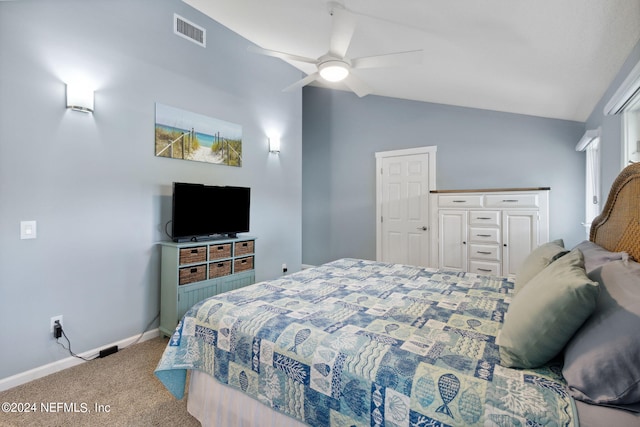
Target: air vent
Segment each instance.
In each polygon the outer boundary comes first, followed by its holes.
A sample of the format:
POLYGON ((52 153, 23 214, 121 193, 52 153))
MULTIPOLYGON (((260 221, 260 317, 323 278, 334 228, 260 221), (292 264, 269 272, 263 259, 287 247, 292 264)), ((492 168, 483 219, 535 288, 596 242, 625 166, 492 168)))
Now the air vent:
POLYGON ((176 14, 174 14, 174 33, 203 47, 206 47, 206 30, 203 28, 195 24, 176 14))

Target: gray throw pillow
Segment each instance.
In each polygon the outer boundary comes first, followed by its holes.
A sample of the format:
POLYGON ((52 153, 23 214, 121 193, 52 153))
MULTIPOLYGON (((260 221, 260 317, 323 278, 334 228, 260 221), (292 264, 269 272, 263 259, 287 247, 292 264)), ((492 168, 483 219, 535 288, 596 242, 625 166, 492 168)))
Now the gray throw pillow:
POLYGON ((598 294, 599 285, 588 278, 584 270, 582 253, 575 249, 551 264, 529 281, 525 287, 513 297, 504 320, 498 339, 501 364, 508 367, 531 368, 543 365, 558 355, 576 331, 593 311, 598 294))
POLYGON ((514 292, 517 293, 534 277, 541 271, 550 264, 551 264, 556 257, 565 251, 564 247, 564 243, 562 239, 558 239, 539 246, 530 253, 525 259, 517 271, 514 283, 514 292))
POLYGON ((592 404, 627 405, 640 402, 640 264, 634 262, 612 261, 593 271, 589 276, 601 284, 601 291, 593 314, 579 330, 567 345, 563 372, 569 386, 571 395, 575 398, 592 404))
POLYGON ((627 257, 626 252, 612 252, 607 250, 593 242, 586 240, 573 247, 578 249, 583 253, 585 266, 585 270, 588 274, 592 271, 610 261, 621 260, 627 257))

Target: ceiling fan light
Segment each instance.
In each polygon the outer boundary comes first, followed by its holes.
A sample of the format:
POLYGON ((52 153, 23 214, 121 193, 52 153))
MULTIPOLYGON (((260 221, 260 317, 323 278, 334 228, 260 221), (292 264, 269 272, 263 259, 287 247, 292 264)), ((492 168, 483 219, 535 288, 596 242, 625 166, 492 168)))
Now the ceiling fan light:
POLYGON ((319 73, 322 78, 330 82, 338 82, 344 79, 349 75, 349 69, 348 64, 342 61, 336 60, 334 61, 328 61, 323 63, 319 65, 319 73))

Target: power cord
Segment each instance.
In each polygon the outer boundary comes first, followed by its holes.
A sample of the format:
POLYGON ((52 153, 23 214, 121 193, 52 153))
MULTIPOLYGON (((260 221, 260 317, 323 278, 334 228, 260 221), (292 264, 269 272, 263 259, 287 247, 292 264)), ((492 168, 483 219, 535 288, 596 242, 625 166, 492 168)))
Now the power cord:
POLYGON ((70 341, 61 325, 56 320, 56 336, 57 336, 56 340, 58 344, 68 351, 71 356, 81 359, 85 361, 90 361, 95 359, 99 357, 99 354, 94 356, 90 358, 86 358, 76 354, 71 350, 71 345, 70 341), (68 343, 68 347, 65 347, 64 344, 59 341, 58 329, 59 327, 59 331, 68 343))
POLYGON ((158 312, 156 316, 150 321, 143 331, 138 337, 136 340, 121 349, 125 349, 131 346, 132 345, 137 344, 144 334, 151 326, 160 316, 160 312, 158 312))
POLYGON ((171 222, 172 224, 172 220, 170 220, 165 223, 165 230, 164 230, 166 235, 167 235, 171 240, 172 236, 168 231, 168 227, 171 222))
MULTIPOLYGON (((70 355, 76 358, 86 361, 90 361, 100 357, 100 353, 88 358, 83 357, 74 353, 71 349, 71 344, 69 339, 64 331, 61 324, 56 319, 54 329, 56 341, 59 345, 69 352, 70 355), (67 342, 67 347, 59 341, 60 336, 64 337, 67 342)), ((119 350, 123 350, 133 345, 138 343, 144 334, 151 326, 160 316, 160 312, 158 312, 156 316, 151 320, 136 340, 119 350)))

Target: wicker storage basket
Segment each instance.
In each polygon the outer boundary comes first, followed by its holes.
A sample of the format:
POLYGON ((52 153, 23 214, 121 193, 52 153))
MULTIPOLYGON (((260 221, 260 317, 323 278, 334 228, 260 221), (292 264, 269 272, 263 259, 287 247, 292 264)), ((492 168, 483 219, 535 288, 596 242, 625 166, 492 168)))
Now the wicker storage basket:
POLYGON ((206 264, 203 265, 200 265, 188 267, 180 268, 179 271, 179 285, 183 285, 200 281, 206 280, 206 264))
POLYGON ((234 251, 234 255, 237 256, 254 253, 254 241, 244 241, 240 242, 236 242, 235 245, 234 251))
POLYGON ((222 262, 209 263, 209 279, 225 276, 231 274, 231 261, 220 261, 222 262))
POLYGON ((250 257, 239 258, 234 261, 234 272, 238 272, 242 271, 251 270, 254 268, 254 257, 252 256, 250 257))
POLYGON ((227 244, 211 245, 209 249, 209 259, 210 261, 227 258, 231 258, 231 243, 225 243, 227 244))
POLYGON ((199 246, 197 247, 192 247, 180 249, 179 261, 180 265, 202 262, 206 262, 207 251, 206 253, 207 247, 205 246, 199 246))

